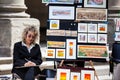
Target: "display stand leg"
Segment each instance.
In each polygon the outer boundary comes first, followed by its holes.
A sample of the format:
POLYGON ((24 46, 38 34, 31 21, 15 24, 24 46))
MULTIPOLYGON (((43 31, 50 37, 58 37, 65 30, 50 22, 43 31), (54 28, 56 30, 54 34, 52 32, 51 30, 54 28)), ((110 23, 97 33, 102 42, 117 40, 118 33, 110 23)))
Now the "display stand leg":
POLYGON ((90 62, 89 62, 91 66, 95 71, 95 75, 97 79, 98 80, 99 80, 97 73, 95 69, 92 61, 90 59, 90 62))
MULTIPOLYGON (((60 66, 62 66, 64 61, 65 60, 62 60, 59 65, 60 66)), ((55 79, 53 80, 57 80, 57 75, 55 75, 55 79)))

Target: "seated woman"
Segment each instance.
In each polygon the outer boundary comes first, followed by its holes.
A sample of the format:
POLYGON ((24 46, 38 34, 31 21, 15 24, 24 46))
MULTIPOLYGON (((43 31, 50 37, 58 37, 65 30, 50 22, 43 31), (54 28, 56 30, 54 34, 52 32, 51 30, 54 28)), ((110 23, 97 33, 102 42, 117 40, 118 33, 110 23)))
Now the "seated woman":
POLYGON ((39 66, 35 66, 38 65, 40 65, 42 62, 42 58, 40 48, 40 46, 36 43, 35 42, 38 36, 38 32, 36 28, 32 26, 30 27, 28 27, 24 29, 22 37, 22 41, 18 42, 14 44, 13 59, 13 66, 12 73, 14 73, 18 75, 22 80, 34 80, 36 75, 39 74, 40 74, 40 70, 39 66))

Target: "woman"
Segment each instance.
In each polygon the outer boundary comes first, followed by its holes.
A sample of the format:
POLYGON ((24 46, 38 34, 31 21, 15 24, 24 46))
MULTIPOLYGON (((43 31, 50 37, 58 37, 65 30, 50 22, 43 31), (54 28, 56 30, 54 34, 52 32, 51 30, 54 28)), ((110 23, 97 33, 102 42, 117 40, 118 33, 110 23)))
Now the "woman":
POLYGON ((22 80, 34 80, 35 76, 40 73, 40 71, 39 66, 35 66, 38 65, 39 65, 43 62, 42 61, 41 53, 39 45, 35 43, 36 39, 37 39, 38 35, 37 29, 34 27, 33 26, 25 28, 22 36, 22 41, 15 43, 14 47, 13 56, 13 66, 12 73, 14 73, 18 75, 22 80))

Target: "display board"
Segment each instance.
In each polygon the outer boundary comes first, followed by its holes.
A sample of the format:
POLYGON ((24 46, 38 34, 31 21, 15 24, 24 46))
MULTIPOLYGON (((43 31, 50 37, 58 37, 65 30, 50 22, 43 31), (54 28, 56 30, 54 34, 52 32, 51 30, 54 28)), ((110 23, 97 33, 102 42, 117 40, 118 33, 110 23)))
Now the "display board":
POLYGON ((108 48, 108 44, 107 40, 108 32, 107 11, 108 13, 107 4, 107 0, 66 0, 53 0, 55 1, 50 0, 47 2, 48 6, 49 12, 47 31, 46 36, 47 34, 47 43, 46 58, 51 59, 56 59, 54 60, 61 59, 68 59, 66 60, 72 59, 76 60, 77 59, 90 60, 94 60, 105 59, 105 60, 109 57, 108 48))

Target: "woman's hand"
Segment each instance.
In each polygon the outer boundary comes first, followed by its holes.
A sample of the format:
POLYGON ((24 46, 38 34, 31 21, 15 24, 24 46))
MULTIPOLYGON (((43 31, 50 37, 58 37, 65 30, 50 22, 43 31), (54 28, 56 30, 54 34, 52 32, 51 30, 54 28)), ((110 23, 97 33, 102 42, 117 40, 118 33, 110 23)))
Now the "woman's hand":
POLYGON ((27 67, 28 66, 35 66, 37 65, 33 62, 29 61, 27 62, 23 65, 27 67))

